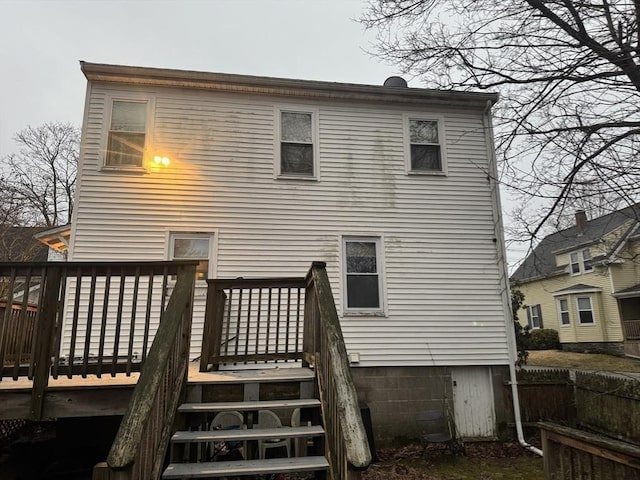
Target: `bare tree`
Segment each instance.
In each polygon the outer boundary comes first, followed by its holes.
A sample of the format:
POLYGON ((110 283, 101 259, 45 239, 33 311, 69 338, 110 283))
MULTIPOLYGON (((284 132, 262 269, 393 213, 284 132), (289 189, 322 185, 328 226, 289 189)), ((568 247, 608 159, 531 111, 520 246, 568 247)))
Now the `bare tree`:
POLYGON ((9 155, 2 160, 3 165, 0 172, 4 172, 0 194, 0 198, 4 203, 0 212, 0 216, 6 215, 5 223, 54 226, 68 223, 71 217, 76 180, 80 135, 79 129, 68 123, 50 122, 34 128, 30 126, 16 134, 15 140, 20 146, 19 152, 9 155))
POLYGON ((541 237, 545 224, 566 214, 565 210, 597 206, 598 215, 638 201, 640 192, 640 0, 373 0, 362 20, 367 27, 378 29, 377 54, 433 87, 469 90, 496 90, 502 94, 494 114, 498 152, 502 161, 501 179, 522 200, 518 215, 522 222, 519 234, 530 240, 541 237))

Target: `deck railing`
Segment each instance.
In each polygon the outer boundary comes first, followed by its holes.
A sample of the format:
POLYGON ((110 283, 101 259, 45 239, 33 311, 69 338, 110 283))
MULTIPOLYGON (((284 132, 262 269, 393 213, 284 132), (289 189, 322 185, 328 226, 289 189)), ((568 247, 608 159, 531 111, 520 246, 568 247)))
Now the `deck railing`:
POLYGON ((2 369, 0 379, 10 377, 16 380, 24 376, 33 381, 31 416, 34 420, 41 418, 45 391, 50 377, 73 376, 130 374, 141 369, 158 325, 174 277, 182 268, 194 262, 47 262, 43 263, 0 263, 0 365, 2 369))
POLYGON ((305 278, 253 279, 215 279, 209 280, 201 361, 201 370, 205 371, 211 366, 215 369, 222 364, 244 364, 274 361, 298 361, 303 358, 302 344, 305 278))
POLYGON ((174 418, 180 399, 184 392, 187 379, 189 343, 191 326, 193 293, 195 276, 195 266, 183 268, 179 274, 148 356, 148 360, 143 369, 111 449, 106 463, 98 464, 94 469, 93 479, 98 480, 116 479, 121 480, 142 480, 159 479, 162 470, 166 449, 172 430, 174 418))
POLYGON ((628 320, 622 321, 622 325, 624 333, 625 340, 640 340, 640 319, 638 320, 628 320))
POLYGON ((366 434, 362 420, 356 392, 351 373, 344 341, 329 281, 324 262, 314 262, 306 278, 305 309, 305 331, 304 342, 305 360, 314 366, 318 380, 326 437, 326 453, 330 466, 331 479, 336 480, 354 480, 360 478, 360 472, 368 467, 371 462, 371 455, 366 434))

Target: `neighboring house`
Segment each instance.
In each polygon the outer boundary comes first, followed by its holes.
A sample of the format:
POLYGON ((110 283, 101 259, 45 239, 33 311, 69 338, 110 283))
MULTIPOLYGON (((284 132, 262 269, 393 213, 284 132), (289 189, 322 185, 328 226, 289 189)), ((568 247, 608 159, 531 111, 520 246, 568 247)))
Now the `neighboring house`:
POLYGON ((547 328, 558 330, 562 349, 574 351, 596 351, 640 356, 640 204, 588 221, 584 210, 575 213, 575 226, 547 236, 524 261, 511 277, 512 282, 524 295, 524 305, 518 316, 523 325, 528 324, 532 329, 547 328))
POLYGON ((0 226, 0 262, 30 262, 47 261, 48 248, 40 243, 34 236, 46 230, 46 227, 0 226))
POLYGON ((406 435, 417 410, 442 406, 443 399, 453 403, 459 430, 467 437, 494 437, 497 423, 504 421, 503 376, 514 355, 509 342, 508 293, 490 114, 496 95, 408 88, 400 86, 374 86, 82 63, 88 84, 69 257, 72 261, 199 259, 192 339, 192 358, 199 356, 207 278, 303 276, 315 259, 326 263, 359 394, 369 405, 380 435, 406 435))

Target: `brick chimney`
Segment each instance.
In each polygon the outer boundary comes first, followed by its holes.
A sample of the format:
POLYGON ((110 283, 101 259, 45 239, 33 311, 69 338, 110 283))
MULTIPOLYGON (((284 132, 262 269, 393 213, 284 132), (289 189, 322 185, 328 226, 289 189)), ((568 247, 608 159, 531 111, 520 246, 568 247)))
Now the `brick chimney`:
POLYGON ((584 210, 580 209, 575 212, 575 222, 578 233, 578 235, 583 235, 585 231, 587 222, 587 218, 586 214, 584 210))

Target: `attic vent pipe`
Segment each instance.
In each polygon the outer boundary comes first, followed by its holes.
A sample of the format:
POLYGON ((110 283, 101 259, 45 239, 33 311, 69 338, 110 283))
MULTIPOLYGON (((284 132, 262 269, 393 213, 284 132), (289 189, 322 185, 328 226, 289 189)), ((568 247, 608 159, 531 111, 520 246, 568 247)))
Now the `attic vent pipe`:
POLYGON ((383 86, 388 87, 407 88, 408 86, 406 80, 401 77, 397 76, 391 76, 384 81, 383 86))
POLYGON ((580 235, 584 234, 586 227, 587 222, 587 218, 586 214, 584 210, 580 209, 575 212, 575 221, 577 229, 578 235, 580 235))

